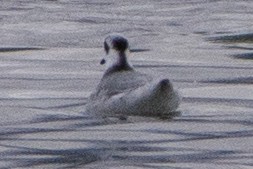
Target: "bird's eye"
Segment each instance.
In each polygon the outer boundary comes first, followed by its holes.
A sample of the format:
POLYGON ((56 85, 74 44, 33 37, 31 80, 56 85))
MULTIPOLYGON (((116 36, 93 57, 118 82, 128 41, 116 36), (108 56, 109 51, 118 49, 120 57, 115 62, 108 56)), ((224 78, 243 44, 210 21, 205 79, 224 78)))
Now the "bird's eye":
POLYGON ((109 52, 109 47, 107 43, 105 41, 104 44, 104 48, 107 55, 109 52))
POLYGON ((103 58, 100 62, 101 65, 105 64, 106 62, 105 58, 104 60, 103 58))

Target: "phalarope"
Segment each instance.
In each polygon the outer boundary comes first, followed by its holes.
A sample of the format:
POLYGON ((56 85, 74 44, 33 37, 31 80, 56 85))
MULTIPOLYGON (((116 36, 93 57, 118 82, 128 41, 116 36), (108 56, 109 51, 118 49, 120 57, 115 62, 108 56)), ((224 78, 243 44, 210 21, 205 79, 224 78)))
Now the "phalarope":
POLYGON ((167 79, 161 79, 155 80, 150 76, 141 73, 135 70, 131 64, 127 60, 127 52, 129 47, 128 40, 122 36, 118 35, 110 35, 105 38, 104 45, 106 56, 101 60, 101 64, 105 64, 107 68, 102 78, 95 91, 91 95, 86 106, 86 111, 92 113, 101 113, 104 115, 110 115, 114 114, 127 115, 156 116, 165 114, 173 116, 175 111, 179 107, 180 98, 176 90, 174 90, 171 82, 167 79))

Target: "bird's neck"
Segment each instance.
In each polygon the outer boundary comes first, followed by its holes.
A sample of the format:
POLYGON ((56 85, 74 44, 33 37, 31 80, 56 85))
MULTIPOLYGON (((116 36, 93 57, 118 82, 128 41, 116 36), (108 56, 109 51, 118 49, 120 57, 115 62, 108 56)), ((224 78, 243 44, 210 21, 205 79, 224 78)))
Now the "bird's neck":
POLYGON ((126 53, 124 52, 117 52, 113 53, 113 54, 109 56, 107 64, 107 69, 105 73, 106 74, 110 74, 115 72, 124 71, 129 71, 133 70, 133 67, 128 63, 126 53))

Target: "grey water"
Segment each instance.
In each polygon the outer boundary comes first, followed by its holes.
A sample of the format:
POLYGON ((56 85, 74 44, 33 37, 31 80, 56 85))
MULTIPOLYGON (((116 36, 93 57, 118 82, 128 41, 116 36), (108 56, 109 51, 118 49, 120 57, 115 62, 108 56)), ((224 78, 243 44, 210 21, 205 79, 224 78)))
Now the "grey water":
POLYGON ((0 168, 82 168, 95 169, 146 168, 209 169, 213 168, 232 169, 248 169, 253 167, 253 127, 253 46, 253 2, 249 0, 228 1, 224 0, 173 0, 121 1, 56 0, 1 0, 0 5, 0 121, 0 168), (130 43, 130 60, 138 71, 157 76, 169 78, 182 95, 182 101, 178 110, 182 114, 172 119, 162 119, 155 117, 146 117, 130 116, 124 120, 117 117, 96 117, 83 111, 89 94, 93 91, 102 76, 104 69, 99 63, 103 55, 103 40, 109 33, 121 33, 127 37, 130 43))

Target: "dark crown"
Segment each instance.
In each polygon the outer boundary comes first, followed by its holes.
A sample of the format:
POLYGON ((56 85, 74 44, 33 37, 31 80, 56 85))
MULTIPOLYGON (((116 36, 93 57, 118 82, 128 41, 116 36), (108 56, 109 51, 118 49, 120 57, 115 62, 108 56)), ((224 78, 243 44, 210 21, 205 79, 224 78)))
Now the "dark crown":
POLYGON ((125 52, 125 50, 129 47, 128 40, 125 38, 119 35, 108 35, 110 36, 106 37, 104 42, 104 46, 106 53, 109 53, 110 48, 114 49, 120 52, 125 52))

